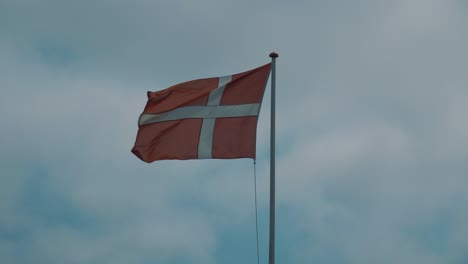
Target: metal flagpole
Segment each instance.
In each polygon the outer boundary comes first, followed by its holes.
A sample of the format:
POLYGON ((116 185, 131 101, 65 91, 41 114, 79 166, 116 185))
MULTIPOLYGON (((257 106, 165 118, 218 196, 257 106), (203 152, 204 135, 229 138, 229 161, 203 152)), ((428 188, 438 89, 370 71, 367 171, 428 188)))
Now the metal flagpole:
POLYGON ((273 52, 268 55, 272 58, 271 71, 272 71, 271 86, 271 109, 270 148, 270 213, 269 236, 269 264, 275 264, 275 106, 276 96, 275 92, 276 66, 276 58, 278 57, 278 53, 273 52))

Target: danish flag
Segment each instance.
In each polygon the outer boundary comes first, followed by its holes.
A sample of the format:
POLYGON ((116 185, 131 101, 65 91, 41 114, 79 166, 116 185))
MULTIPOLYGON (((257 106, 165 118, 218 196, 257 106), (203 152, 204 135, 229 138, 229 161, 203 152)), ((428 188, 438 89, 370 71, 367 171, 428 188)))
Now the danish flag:
POLYGON ((227 76, 194 80, 174 85, 164 90, 156 92, 148 92, 148 101, 138 121, 139 129, 132 152, 142 160, 146 162, 173 159, 183 160, 188 159, 218 159, 255 158, 256 152, 256 131, 259 113, 263 96, 271 68, 271 62, 260 67, 241 73, 227 76))

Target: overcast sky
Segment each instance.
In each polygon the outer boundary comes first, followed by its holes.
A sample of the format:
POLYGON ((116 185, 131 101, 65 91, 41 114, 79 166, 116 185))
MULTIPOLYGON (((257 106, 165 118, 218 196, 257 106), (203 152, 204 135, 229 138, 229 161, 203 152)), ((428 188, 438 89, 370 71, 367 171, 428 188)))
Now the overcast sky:
MULTIPOLYGON (((2 263, 17 264, 165 263, 174 264, 256 263, 253 163, 251 159, 227 160, 159 161, 148 165, 130 153, 137 131, 137 120, 146 102, 146 90, 156 91, 187 80, 233 74, 254 68, 269 62, 268 53, 278 51, 277 75, 277 263, 380 264, 404 263, 421 264, 466 264, 468 260, 468 3, 463 0, 339 0, 286 1, 240 0, 234 1, 196 0, 92 0, 74 1, 52 0, 0 0, 0 259, 2 263)), ((260 238, 260 262, 266 264, 268 255, 269 93, 268 87, 258 126, 257 162, 260 238)))

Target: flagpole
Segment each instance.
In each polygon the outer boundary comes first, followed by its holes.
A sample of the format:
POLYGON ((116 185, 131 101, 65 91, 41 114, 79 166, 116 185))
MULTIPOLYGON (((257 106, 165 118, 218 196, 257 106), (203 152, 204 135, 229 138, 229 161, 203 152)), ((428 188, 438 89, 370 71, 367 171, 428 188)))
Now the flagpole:
POLYGON ((269 55, 272 60, 271 69, 272 73, 271 84, 271 110, 270 147, 270 213, 269 236, 269 264, 275 264, 275 108, 276 94, 275 90, 276 74, 276 58, 278 57, 278 53, 273 52, 269 55))

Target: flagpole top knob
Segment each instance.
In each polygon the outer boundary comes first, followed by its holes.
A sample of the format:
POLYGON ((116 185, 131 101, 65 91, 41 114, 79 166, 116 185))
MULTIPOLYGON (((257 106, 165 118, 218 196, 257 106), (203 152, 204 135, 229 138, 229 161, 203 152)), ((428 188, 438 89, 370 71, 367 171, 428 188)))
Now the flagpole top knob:
POLYGON ((269 56, 269 57, 273 58, 277 58, 279 55, 275 52, 271 52, 269 56))

